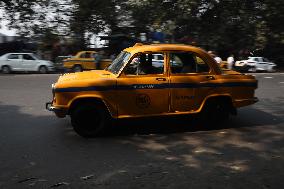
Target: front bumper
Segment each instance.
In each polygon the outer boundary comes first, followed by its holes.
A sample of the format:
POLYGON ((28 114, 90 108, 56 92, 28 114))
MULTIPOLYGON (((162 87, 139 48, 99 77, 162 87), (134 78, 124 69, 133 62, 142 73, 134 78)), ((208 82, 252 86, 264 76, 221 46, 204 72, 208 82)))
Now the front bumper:
POLYGON ((53 66, 48 66, 47 68, 49 72, 54 72, 55 71, 55 67, 53 66))
POLYGON ((66 109, 55 107, 51 104, 54 104, 51 102, 47 102, 45 105, 46 110, 51 111, 55 113, 57 117, 62 118, 66 117, 68 111, 66 109))
POLYGON ((235 100, 234 103, 234 107, 238 108, 241 107, 247 106, 258 102, 260 100, 256 97, 252 97, 254 98, 247 99, 243 99, 235 100))

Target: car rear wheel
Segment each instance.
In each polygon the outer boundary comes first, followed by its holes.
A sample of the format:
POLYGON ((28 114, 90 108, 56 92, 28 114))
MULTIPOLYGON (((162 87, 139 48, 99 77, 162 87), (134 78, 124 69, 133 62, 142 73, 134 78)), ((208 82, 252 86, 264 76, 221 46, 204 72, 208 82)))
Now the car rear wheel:
POLYGON ((11 73, 11 70, 9 66, 3 66, 2 69, 2 73, 7 74, 11 73))
POLYGON ((230 111, 231 113, 230 105, 228 102, 221 99, 214 99, 210 100, 210 98, 206 103, 202 110, 201 115, 202 121, 206 123, 207 124, 212 124, 216 125, 217 124, 221 124, 225 122, 225 121, 229 119, 230 111))
POLYGON ((80 65, 76 65, 73 67, 73 71, 76 72, 82 72, 83 70, 81 66, 80 65))
POLYGON ((109 126, 111 118, 109 114, 109 113, 104 106, 98 103, 86 102, 85 103, 81 103, 76 106, 71 112, 71 123, 75 132, 81 136, 87 138, 92 137, 99 136, 103 134, 107 126, 109 126))
POLYGON ((252 67, 250 70, 250 71, 256 73, 254 72, 258 72, 257 71, 256 67, 252 67))
POLYGON ((48 71, 46 66, 40 66, 39 69, 39 73, 44 74, 48 73, 46 72, 48 71))
POLYGON ((269 67, 267 70, 267 72, 276 72, 275 68, 273 67, 269 67))

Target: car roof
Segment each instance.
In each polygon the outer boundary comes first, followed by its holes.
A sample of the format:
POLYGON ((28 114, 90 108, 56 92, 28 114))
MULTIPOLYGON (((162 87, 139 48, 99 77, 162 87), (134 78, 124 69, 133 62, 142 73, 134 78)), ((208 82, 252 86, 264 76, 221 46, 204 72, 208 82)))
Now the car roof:
POLYGON ((147 45, 140 44, 136 45, 132 46, 134 47, 130 47, 123 50, 131 53, 134 54, 139 52, 156 51, 186 51, 203 52, 203 53, 206 52, 202 49, 194 46, 182 44, 155 44, 147 45))
POLYGON ((98 51, 81 51, 78 53, 96 53, 98 51))
POLYGON ((19 53, 15 52, 17 53, 6 53, 6 55, 13 54, 35 54, 33 53, 19 53))

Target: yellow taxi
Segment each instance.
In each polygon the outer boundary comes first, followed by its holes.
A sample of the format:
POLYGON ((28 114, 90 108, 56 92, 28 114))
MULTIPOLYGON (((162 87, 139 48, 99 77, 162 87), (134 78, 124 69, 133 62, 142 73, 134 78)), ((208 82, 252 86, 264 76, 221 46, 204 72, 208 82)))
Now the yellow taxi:
POLYGON ((71 70, 75 72, 80 72, 84 70, 103 69, 110 65, 111 61, 110 59, 103 59, 98 63, 99 62, 95 61, 95 57, 98 52, 94 51, 79 51, 74 57, 68 58, 63 60, 63 67, 67 70, 71 70))
POLYGON ((59 117, 64 117, 70 114, 72 127, 80 135, 84 137, 91 137, 101 134, 110 122, 115 119, 137 117, 178 115, 201 113, 207 120, 216 121, 221 121, 227 118, 231 114, 235 114, 237 108, 249 105, 258 101, 254 94, 257 85, 257 81, 254 76, 246 75, 230 70, 222 70, 207 52, 199 48, 192 46, 177 44, 158 44, 148 45, 139 44, 123 50, 112 63, 111 65, 104 70, 96 70, 77 73, 71 73, 60 76, 57 82, 52 85, 53 98, 51 102, 46 103, 46 109, 54 112, 59 117))
POLYGON ((222 62, 218 65, 223 69, 228 69, 228 62, 226 61, 220 61, 222 62))

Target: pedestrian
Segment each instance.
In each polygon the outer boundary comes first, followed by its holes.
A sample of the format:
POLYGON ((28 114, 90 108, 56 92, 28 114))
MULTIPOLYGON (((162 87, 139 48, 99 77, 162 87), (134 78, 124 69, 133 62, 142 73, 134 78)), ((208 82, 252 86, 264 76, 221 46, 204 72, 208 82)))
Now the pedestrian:
POLYGON ((99 52, 94 54, 94 62, 96 66, 95 66, 97 70, 101 68, 101 64, 100 66, 101 62, 104 52, 105 51, 101 50, 99 52))
POLYGON ((217 56, 214 58, 219 65, 222 61, 222 59, 218 56, 217 56))
POLYGON ((215 52, 211 51, 208 51, 208 52, 215 60, 219 65, 222 61, 222 59, 218 56, 217 56, 215 52))
POLYGON ((227 58, 228 68, 228 69, 232 70, 234 65, 234 55, 232 54, 227 58))
POLYGON ((114 60, 116 58, 116 54, 111 54, 110 57, 111 60, 114 60))

